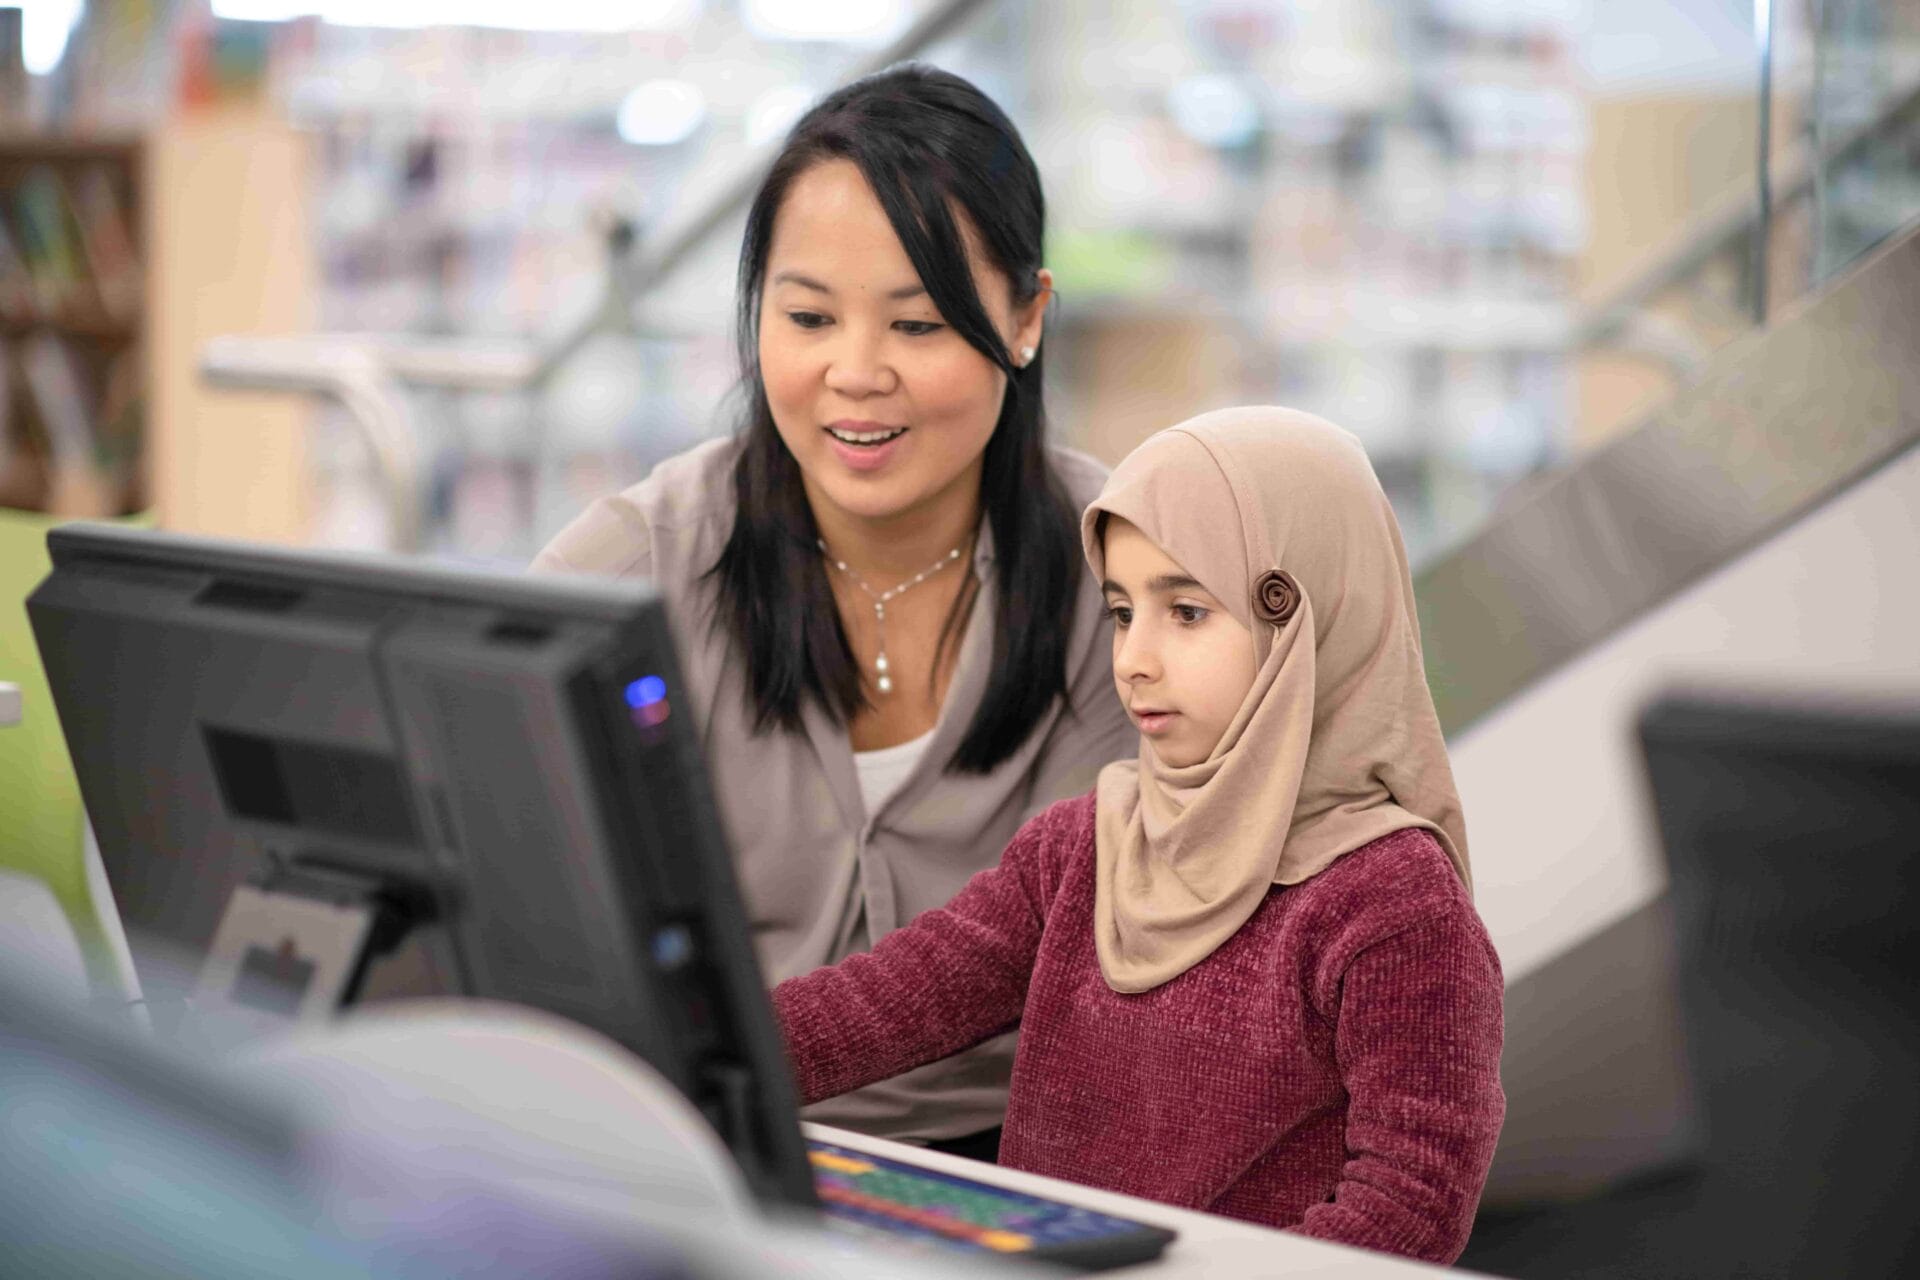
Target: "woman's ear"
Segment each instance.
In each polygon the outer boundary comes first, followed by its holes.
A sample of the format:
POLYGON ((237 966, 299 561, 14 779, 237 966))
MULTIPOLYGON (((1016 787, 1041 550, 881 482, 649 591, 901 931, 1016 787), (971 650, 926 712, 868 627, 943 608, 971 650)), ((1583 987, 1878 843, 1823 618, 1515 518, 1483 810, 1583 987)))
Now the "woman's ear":
POLYGON ((1016 365, 1022 367, 1030 363, 1041 345, 1046 309, 1053 296, 1053 277, 1050 271, 1043 268, 1037 272, 1037 291, 1033 298, 1016 310, 1016 325, 1010 353, 1016 365))

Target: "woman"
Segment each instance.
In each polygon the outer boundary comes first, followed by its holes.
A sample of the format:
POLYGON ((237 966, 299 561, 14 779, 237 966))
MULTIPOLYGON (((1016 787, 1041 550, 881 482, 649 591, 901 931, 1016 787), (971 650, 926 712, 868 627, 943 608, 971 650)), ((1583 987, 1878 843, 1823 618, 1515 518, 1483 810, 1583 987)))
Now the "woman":
MULTIPOLYGON (((746 396, 743 430, 661 464, 641 484, 592 506, 543 551, 535 567, 649 578, 664 590, 678 624, 688 696, 675 700, 699 725, 767 977, 776 982, 863 950, 991 865, 1022 821, 1054 801, 1087 790, 1101 765, 1132 750, 1131 727, 1106 691, 1112 675, 1097 590, 1079 563, 1076 516, 1105 479, 1093 461, 1043 445, 1041 337, 1052 278, 1041 266, 1044 205, 1036 168, 1006 115, 963 79, 907 65, 835 92, 798 122, 750 208, 738 274, 738 339, 746 396)), ((1012 1060, 1011 1035, 812 1110, 810 1118, 993 1158, 1012 1060)))

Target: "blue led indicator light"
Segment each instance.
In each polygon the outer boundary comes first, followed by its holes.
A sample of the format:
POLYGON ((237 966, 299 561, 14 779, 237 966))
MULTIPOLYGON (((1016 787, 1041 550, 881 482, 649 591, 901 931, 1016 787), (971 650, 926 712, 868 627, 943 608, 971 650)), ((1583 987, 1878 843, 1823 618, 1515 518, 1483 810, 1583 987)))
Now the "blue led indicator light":
POLYGON ((693 939, 688 929, 680 925, 669 925, 654 935, 652 946, 653 957, 657 965, 664 970, 673 971, 682 967, 691 959, 693 952, 693 939))
POLYGON ((661 677, 649 675, 635 680, 626 687, 625 694, 626 701, 631 708, 638 709, 650 706, 664 701, 667 694, 666 683, 661 677))

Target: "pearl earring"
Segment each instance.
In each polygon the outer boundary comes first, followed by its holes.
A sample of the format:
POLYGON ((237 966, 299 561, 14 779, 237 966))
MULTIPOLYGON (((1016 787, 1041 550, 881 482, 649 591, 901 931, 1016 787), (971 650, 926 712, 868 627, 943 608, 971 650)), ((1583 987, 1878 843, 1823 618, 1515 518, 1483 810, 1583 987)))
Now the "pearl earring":
POLYGON ((1031 346, 1026 346, 1020 349, 1020 364, 1023 368, 1032 362, 1036 353, 1036 349, 1031 346))

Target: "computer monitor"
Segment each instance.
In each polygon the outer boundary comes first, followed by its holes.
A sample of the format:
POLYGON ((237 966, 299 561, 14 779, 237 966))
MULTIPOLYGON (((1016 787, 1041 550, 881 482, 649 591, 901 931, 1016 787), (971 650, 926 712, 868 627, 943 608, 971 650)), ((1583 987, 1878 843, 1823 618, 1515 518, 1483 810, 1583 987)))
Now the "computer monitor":
POLYGON ((790 1079, 691 722, 683 709, 670 629, 658 595, 638 585, 493 573, 364 555, 287 550, 103 526, 69 525, 49 534, 53 570, 27 607, 105 867, 144 982, 165 989, 168 959, 145 951, 148 941, 233 961, 221 989, 241 1002, 296 1013, 303 1001, 352 999, 366 956, 407 932, 432 936, 443 986, 557 1012, 609 1036, 645 1058, 706 1113, 763 1199, 801 1206, 817 1203, 790 1079))
POLYGON ((1841 705, 1671 694, 1645 710, 1638 727, 1669 871, 1685 1037, 1703 1140, 1697 1176, 1638 1202, 1641 1221, 1609 1237, 1638 1236, 1662 1274, 1709 1276, 1912 1275, 1920 1259, 1920 1059, 1920 702, 1841 705))

